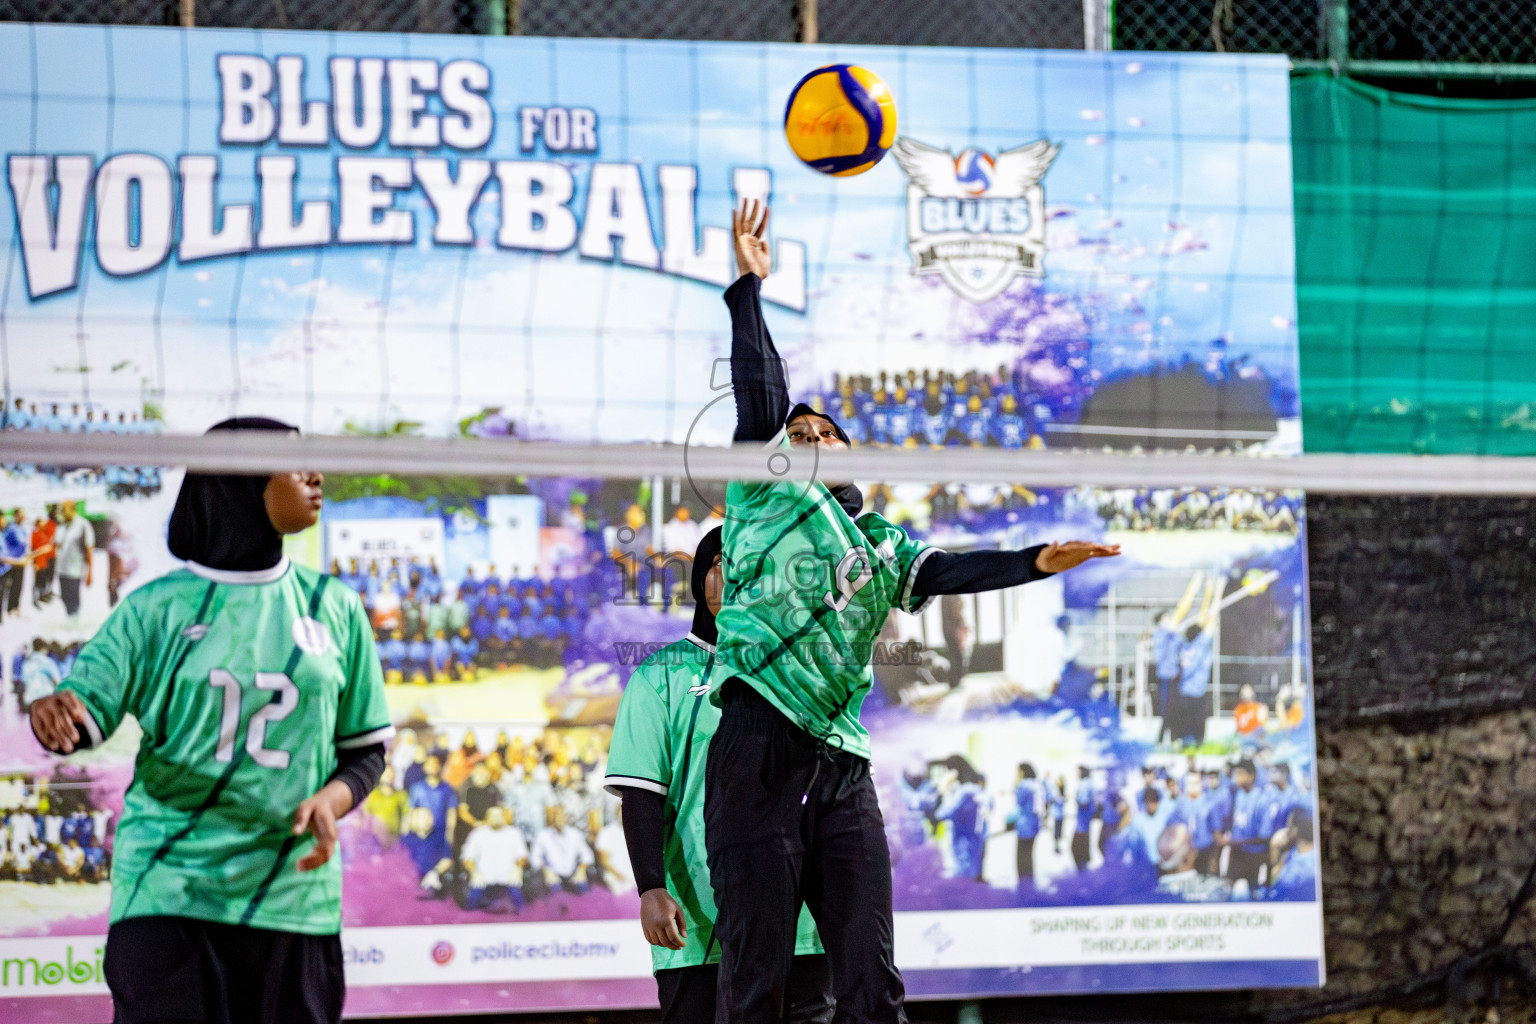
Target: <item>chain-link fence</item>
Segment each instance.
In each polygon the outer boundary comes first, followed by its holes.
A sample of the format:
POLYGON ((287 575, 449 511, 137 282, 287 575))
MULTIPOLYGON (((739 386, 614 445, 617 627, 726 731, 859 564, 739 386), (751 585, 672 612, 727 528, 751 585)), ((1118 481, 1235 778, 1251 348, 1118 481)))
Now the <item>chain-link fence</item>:
POLYGON ((1117 49, 1283 53, 1301 60, 1384 61, 1482 65, 1536 63, 1536 5, 1526 0, 1119 0, 1113 5, 1114 45, 1117 49))
MULTIPOLYGON (((549 36, 975 46, 1084 48, 1085 4, 1080 0, 704 0, 652 0, 604 4, 580 0, 0 0, 0 21, 14 21, 487 34, 549 36)), ((1089 10, 1107 10, 1107 0, 1090 0, 1089 10)))
POLYGON ((1115 49, 1165 51, 1210 51, 1256 53, 1282 53, 1301 58, 1321 58, 1325 51, 1323 10, 1319 0, 1120 0, 1113 6, 1115 49))
POLYGON ((1528 0, 633 0, 604 4, 581 0, 0 0, 0 21, 19 21, 555 36, 1062 48, 1283 53, 1300 60, 1391 61, 1484 64, 1536 63, 1536 4, 1528 0))

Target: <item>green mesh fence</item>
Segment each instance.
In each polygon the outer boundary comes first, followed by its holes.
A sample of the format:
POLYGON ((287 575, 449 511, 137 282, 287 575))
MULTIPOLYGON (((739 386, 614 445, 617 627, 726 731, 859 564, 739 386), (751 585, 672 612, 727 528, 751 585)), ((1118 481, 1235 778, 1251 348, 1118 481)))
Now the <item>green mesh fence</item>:
POLYGON ((1305 441, 1308 451, 1536 454, 1536 102, 1448 100, 1393 93, 1319 73, 1297 76, 1292 91, 1298 277, 1305 441))

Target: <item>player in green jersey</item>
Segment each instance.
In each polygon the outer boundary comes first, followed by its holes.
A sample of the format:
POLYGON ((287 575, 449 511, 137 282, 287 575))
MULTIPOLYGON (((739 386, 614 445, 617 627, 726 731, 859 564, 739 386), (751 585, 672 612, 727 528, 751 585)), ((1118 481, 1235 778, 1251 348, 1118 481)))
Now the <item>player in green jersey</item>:
MULTIPOLYGON (((722 529, 716 528, 702 538, 693 558, 691 586, 695 604, 692 628, 687 637, 654 653, 637 668, 626 685, 613 732, 604 785, 621 800, 625 837, 642 903, 640 923, 650 944, 663 1024, 710 1024, 715 1020, 720 950, 714 934, 715 909, 706 857, 703 812, 706 751, 721 714, 706 698, 717 636, 715 621, 722 584, 720 557, 722 529)), ((799 914, 782 1018, 793 1024, 824 1024, 832 1018, 831 979, 813 919, 802 906, 799 914)))
MULTIPOLYGON (((724 534, 725 583, 712 697, 723 709, 706 768, 706 840, 722 955, 717 1017, 721 1024, 767 1024, 777 1020, 791 960, 795 916, 803 899, 816 918, 834 978, 837 1021, 904 1022, 904 988, 894 962, 890 859, 870 768, 870 739, 858 716, 872 681, 872 647, 893 607, 915 613, 933 596, 1014 587, 1118 552, 1118 547, 1075 541, 1014 551, 946 552, 927 546, 877 514, 864 511, 858 487, 784 475, 772 482, 731 482, 727 488, 724 534)), ((753 203, 733 217, 739 278, 724 296, 732 315, 732 381, 738 419, 735 441, 768 444, 781 471, 810 455, 825 475, 849 440, 837 422, 805 405, 790 406, 783 368, 764 321, 759 298, 760 280, 770 273, 766 208, 753 203)))
MULTIPOLYGON (((59 755, 102 743, 131 714, 144 731, 115 839, 112 902, 104 966, 117 1024, 207 1021, 223 1024, 307 1024, 340 1020, 344 991, 340 930, 341 864, 335 853, 338 820, 367 795, 384 768, 384 743, 393 734, 370 625, 357 595, 329 576, 288 563, 281 538, 316 524, 324 479, 316 472, 258 477, 188 473, 170 522, 169 549, 187 565, 142 586, 125 599, 81 652, 57 694, 31 705, 32 728, 42 744, 59 755)), ((273 420, 245 419, 222 422, 214 430, 294 430, 273 420)))

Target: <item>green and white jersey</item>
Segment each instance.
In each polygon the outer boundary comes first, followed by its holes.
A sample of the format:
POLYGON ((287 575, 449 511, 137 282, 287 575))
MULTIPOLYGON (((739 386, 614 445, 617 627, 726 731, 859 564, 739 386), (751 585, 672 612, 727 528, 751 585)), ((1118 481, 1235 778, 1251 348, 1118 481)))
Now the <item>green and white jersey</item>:
POLYGON ((283 562, 259 572, 219 571, 191 563, 131 593, 82 650, 62 688, 77 694, 91 713, 85 729, 98 744, 132 713, 144 731, 115 839, 111 921, 162 914, 322 936, 340 931, 341 857, 304 874, 294 867, 315 840, 291 834, 292 816, 299 804, 322 787, 337 767, 336 750, 381 743, 393 734, 371 628, 357 594, 330 577, 283 562))
MULTIPOLYGON (((623 787, 644 789, 663 795, 667 827, 663 857, 668 889, 684 912, 687 934, 683 950, 652 946, 653 971, 719 962, 721 953, 713 928, 716 913, 705 848, 704 785, 708 746, 718 724, 721 712, 707 700, 709 671, 715 648, 690 634, 684 639, 660 649, 638 666, 626 686, 616 718, 603 785, 616 796, 623 787)), ((802 906, 796 940, 796 955, 823 952, 810 912, 802 906)))
POLYGON ((865 512, 852 519, 821 482, 731 482, 727 488, 727 512, 723 537, 724 595, 716 620, 721 640, 712 682, 716 702, 721 684, 738 675, 806 732, 865 759, 872 756, 868 732, 859 721, 860 708, 873 680, 871 661, 873 646, 892 607, 916 614, 927 602, 911 593, 920 564, 933 550, 874 512, 865 512))

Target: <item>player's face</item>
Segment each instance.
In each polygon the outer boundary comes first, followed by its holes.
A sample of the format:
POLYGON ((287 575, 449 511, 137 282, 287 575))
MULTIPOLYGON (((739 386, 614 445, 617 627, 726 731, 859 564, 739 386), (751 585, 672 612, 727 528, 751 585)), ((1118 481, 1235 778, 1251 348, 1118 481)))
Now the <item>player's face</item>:
POLYGON ((847 446, 838 435, 832 422, 825 417, 808 414, 803 414, 789 423, 787 429, 788 439, 792 446, 800 447, 816 445, 831 449, 845 449, 847 446))
POLYGON ((705 578, 705 602, 712 615, 718 615, 722 605, 723 587, 723 573, 721 555, 716 554, 705 578))
POLYGON ((264 501, 269 520, 281 534, 294 534, 314 526, 318 520, 323 500, 323 474, 316 472, 295 472, 272 475, 264 492, 264 501))

